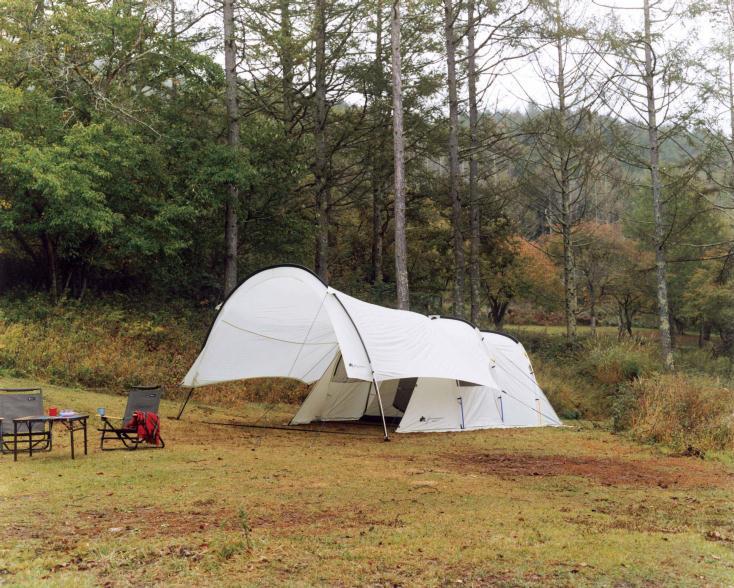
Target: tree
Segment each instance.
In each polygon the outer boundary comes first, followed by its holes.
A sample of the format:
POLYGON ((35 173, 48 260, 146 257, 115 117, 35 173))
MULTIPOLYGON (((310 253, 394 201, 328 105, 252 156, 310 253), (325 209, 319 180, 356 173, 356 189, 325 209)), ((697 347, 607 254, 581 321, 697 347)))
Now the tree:
POLYGON ((660 1, 653 4, 648 0, 642 0, 641 6, 628 8, 640 16, 637 26, 623 26, 619 23, 612 27, 598 53, 611 73, 606 78, 610 90, 607 103, 618 119, 622 120, 629 126, 645 133, 645 142, 643 150, 633 143, 624 154, 625 160, 646 170, 648 175, 651 200, 655 262, 657 313, 662 359, 666 369, 673 370, 674 364, 671 331, 668 283, 667 242, 670 232, 665 220, 666 185, 660 163, 661 150, 666 142, 679 139, 687 134, 687 126, 694 118, 701 105, 685 102, 685 96, 694 77, 691 72, 687 38, 677 38, 669 34, 668 25, 675 19, 681 19, 674 4, 660 1))
POLYGON ((475 0, 468 0, 467 5, 467 76, 470 138, 469 147, 469 179, 468 192, 470 211, 470 309, 471 321, 475 324, 479 322, 481 287, 481 274, 479 257, 481 242, 481 217, 477 191, 478 175, 477 152, 479 148, 478 126, 479 122, 477 91, 477 82, 478 78, 476 37, 477 19, 475 12, 475 0))
POLYGON ((326 124, 327 120, 326 87, 326 0, 316 0, 314 7, 315 67, 314 122, 314 141, 315 145, 314 172, 316 187, 316 201, 318 225, 316 255, 316 272, 323 280, 328 281, 328 254, 330 186, 327 176, 326 124))
POLYGON ((461 318, 464 313, 464 287, 465 265, 464 242, 462 224, 463 214, 460 189, 459 134, 459 117, 458 84, 456 66, 456 53, 458 42, 456 25, 460 12, 454 8, 453 0, 444 0, 444 32, 445 36, 449 117, 448 142, 449 192, 452 210, 452 234, 454 265, 453 298, 453 314, 461 318))
MULTIPOLYGON (((237 52, 234 29, 234 0, 223 0, 224 55, 225 62, 227 124, 227 139, 230 149, 237 151, 239 144, 239 118, 237 70, 237 52)), ((237 211, 239 203, 239 191, 236 184, 230 183, 228 190, 228 195, 225 207, 225 253, 224 294, 226 296, 237 287, 238 245, 238 222, 237 211)))
POLYGON ((684 295, 684 302, 687 312, 698 320, 702 330, 705 324, 708 328, 718 332, 720 339, 720 343, 715 349, 716 353, 734 359, 734 249, 728 249, 720 248, 721 259, 707 262, 704 266, 697 269, 691 279, 689 287, 684 295))
POLYGON ((578 306, 573 234, 574 227, 584 219, 590 207, 590 197, 608 159, 605 149, 602 120, 596 115, 598 88, 592 82, 592 73, 598 66, 598 59, 587 43, 588 27, 583 21, 583 10, 575 3, 563 3, 559 0, 543 6, 540 28, 541 45, 533 55, 534 66, 543 81, 550 103, 530 117, 524 126, 532 142, 523 162, 526 190, 532 201, 531 205, 542 211, 547 230, 558 231, 562 237, 564 292, 564 305, 567 339, 575 341, 578 306))
POLYGON ((393 132, 394 170, 395 202, 394 206, 395 228, 395 273, 398 308, 407 310, 410 306, 407 264, 405 183, 405 162, 403 130, 402 82, 401 71, 401 27, 400 0, 392 0, 391 33, 392 63, 393 132))
POLYGON ((384 191, 387 183, 384 169, 385 165, 385 147, 384 134, 378 131, 388 124, 383 102, 387 84, 385 77, 383 54, 383 0, 377 0, 375 8, 375 34, 374 67, 372 87, 374 129, 370 157, 370 178, 372 197, 372 236, 370 281, 379 286, 383 280, 383 254, 384 250, 383 227, 384 191))
MULTIPOLYGON (((562 285, 558 278, 558 273, 551 259, 533 243, 516 235, 508 235, 497 240, 487 240, 483 243, 482 274, 489 317, 497 329, 502 329, 509 309, 512 303, 521 300, 546 310, 553 310, 562 298, 562 285)), ((508 226, 501 222, 495 228, 500 235, 508 226)))
MULTIPOLYGON (((580 285, 585 289, 591 332, 595 337, 599 316, 599 312, 608 296, 614 298, 621 331, 625 330, 631 332, 633 319, 646 302, 647 282, 645 275, 646 269, 644 261, 650 261, 640 243, 624 236, 621 224, 603 223, 589 220, 578 225, 574 232, 574 257, 580 285)), ((563 260, 563 243, 561 235, 553 234, 543 240, 543 246, 553 260, 563 260)))

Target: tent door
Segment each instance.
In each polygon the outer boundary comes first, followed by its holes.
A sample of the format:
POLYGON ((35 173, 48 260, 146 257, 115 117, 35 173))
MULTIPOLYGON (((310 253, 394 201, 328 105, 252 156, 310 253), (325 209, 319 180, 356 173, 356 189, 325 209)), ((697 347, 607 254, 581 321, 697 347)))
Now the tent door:
POLYGON ((404 413, 406 410, 416 386, 417 382, 417 378, 404 378, 399 380, 398 387, 393 402, 393 407, 404 413))

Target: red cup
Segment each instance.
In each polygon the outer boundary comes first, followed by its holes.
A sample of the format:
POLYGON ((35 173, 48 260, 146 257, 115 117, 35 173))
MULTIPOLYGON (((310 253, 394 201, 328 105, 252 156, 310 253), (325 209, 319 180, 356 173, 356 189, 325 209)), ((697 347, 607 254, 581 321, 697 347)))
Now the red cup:
POLYGON ((53 407, 49 407, 48 411, 48 415, 51 416, 58 416, 58 408, 54 406, 53 407))

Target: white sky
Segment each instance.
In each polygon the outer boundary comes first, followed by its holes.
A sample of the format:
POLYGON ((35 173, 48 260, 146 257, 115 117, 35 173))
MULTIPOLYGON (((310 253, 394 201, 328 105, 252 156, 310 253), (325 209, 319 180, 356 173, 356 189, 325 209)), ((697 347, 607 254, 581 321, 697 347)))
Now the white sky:
MULTIPOLYGON (((488 110, 524 110, 532 100, 542 105, 551 99, 539 74, 542 67, 553 66, 553 56, 541 53, 539 57, 526 57, 515 60, 496 72, 501 74, 483 96, 482 107, 488 110)), ((589 20, 602 27, 604 19, 613 14, 627 30, 642 29, 642 0, 562 0, 562 4, 579 20, 589 20)), ((712 25, 709 18, 688 19, 684 22, 674 17, 667 22, 656 24, 653 30, 664 30, 663 43, 673 45, 683 41, 694 52, 705 53, 705 48, 713 44, 720 34, 712 25)), ((689 0, 660 0, 653 5, 682 12, 691 4, 689 0)), ((711 116, 720 118, 720 126, 725 129, 729 126, 727 109, 722 105, 712 105, 710 109, 711 116)), ((201 0, 180 0, 181 7, 190 8, 197 7, 197 11, 206 11, 206 4, 201 0)), ((220 26, 220 16, 213 15, 205 20, 206 25, 220 26)), ((385 42, 389 43, 389 27, 385 25, 385 42)), ((410 9, 411 2, 404 1, 403 13, 410 9)), ((223 63, 221 52, 216 55, 217 62, 223 63)), ((482 43, 482 37, 478 35, 477 44, 482 43)), ((462 98, 465 98, 465 88, 462 88, 462 98)))

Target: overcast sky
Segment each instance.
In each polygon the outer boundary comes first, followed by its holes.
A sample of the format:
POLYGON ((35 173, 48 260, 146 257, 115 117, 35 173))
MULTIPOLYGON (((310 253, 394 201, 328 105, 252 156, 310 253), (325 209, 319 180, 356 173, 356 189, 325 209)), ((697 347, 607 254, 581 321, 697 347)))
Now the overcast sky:
MULTIPOLYGON (((551 100, 542 78, 542 68, 553 66, 553 54, 541 52, 537 55, 514 60, 495 72, 500 74, 484 94, 482 107, 490 111, 496 108, 503 110, 523 110, 533 101, 543 105, 551 100)), ((601 26, 606 19, 613 15, 628 30, 640 30, 642 26, 641 0, 565 0, 565 4, 574 18, 580 21, 587 20, 601 26)), ((708 17, 682 21, 674 17, 667 21, 656 24, 654 30, 664 30, 664 42, 668 44, 685 43, 692 51, 701 52, 715 41, 717 34, 708 17)), ((654 4, 667 9, 671 8, 679 12, 685 9, 691 3, 686 0, 662 0, 654 4)), ((728 114, 724 106, 711 106, 711 114, 720 116, 722 128, 728 128, 728 114)), ((187 8, 198 7, 196 11, 205 11, 205 4, 199 0, 181 0, 180 4, 187 8)), ((207 25, 220 26, 220 16, 212 16, 205 21, 207 25)), ((219 62, 224 63, 219 51, 215 57, 219 62)), ((632 116, 630 109, 626 107, 626 112, 632 116)), ((481 44, 481 33, 477 42, 481 44)), ((390 30, 385 27, 388 35, 390 30)))

